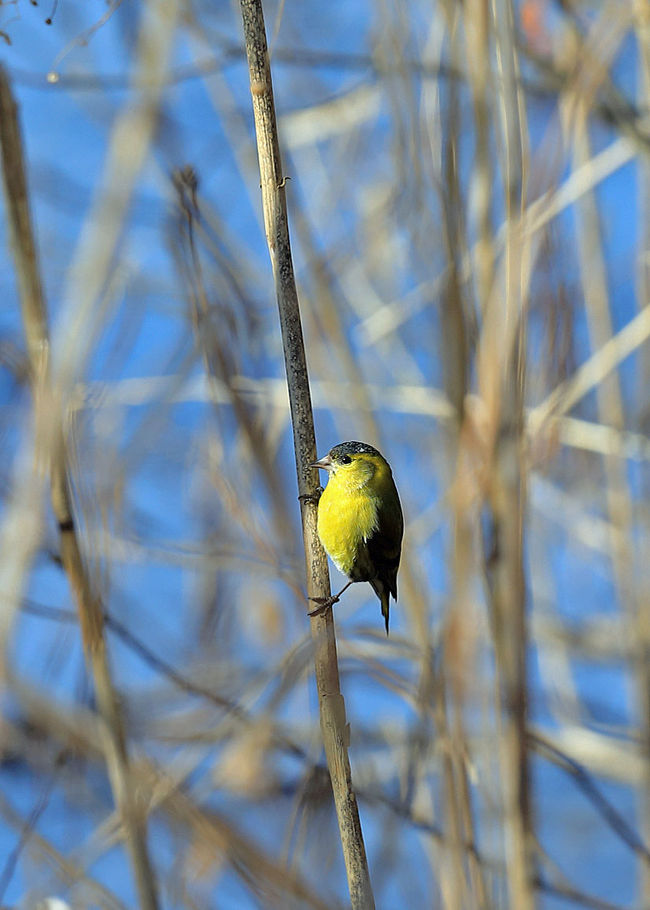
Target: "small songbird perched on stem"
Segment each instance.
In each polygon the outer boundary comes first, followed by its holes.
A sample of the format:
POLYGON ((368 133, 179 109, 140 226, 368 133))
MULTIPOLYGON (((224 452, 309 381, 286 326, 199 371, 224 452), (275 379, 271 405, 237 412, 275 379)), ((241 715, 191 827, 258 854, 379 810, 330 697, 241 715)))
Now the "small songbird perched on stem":
POLYGON ((403 517, 400 501, 390 467, 378 450, 365 443, 352 441, 339 444, 312 466, 327 471, 329 476, 327 485, 320 498, 318 508, 318 534, 324 548, 334 563, 350 580, 336 596, 325 599, 311 598, 320 606, 312 613, 317 613, 337 602, 342 593, 354 582, 369 582, 380 600, 387 633, 389 628, 389 595, 397 600, 397 574, 400 560, 403 531, 403 517))

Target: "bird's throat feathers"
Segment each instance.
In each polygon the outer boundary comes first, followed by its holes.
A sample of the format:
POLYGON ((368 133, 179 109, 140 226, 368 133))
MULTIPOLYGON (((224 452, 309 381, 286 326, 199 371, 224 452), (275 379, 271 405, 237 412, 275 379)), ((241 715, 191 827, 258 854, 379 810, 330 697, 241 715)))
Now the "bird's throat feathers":
POLYGON ((351 464, 336 467, 331 471, 328 482, 328 488, 331 484, 339 495, 357 495, 362 489, 367 496, 380 495, 386 484, 390 483, 391 474, 389 466, 382 457, 377 455, 364 454, 353 458, 351 464))

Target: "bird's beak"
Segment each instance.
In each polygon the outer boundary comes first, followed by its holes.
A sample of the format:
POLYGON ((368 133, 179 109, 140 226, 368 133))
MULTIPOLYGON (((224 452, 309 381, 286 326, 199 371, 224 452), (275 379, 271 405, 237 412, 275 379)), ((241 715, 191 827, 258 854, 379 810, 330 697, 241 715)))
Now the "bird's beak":
POLYGON ((328 471, 332 471, 333 465, 332 460, 329 454, 328 454, 316 462, 309 466, 321 469, 328 471))

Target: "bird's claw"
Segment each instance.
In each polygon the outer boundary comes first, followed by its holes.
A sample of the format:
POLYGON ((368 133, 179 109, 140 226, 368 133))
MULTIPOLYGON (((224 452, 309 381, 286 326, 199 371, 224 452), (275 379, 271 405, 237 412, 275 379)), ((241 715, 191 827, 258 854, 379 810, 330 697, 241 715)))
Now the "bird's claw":
POLYGON ((315 493, 311 493, 301 494, 298 497, 299 502, 308 503, 315 505, 318 504, 320 498, 323 492, 323 487, 318 486, 315 493))
POLYGON ((329 597, 309 597, 308 599, 318 605, 314 610, 308 612, 309 617, 320 615, 327 609, 331 607, 340 600, 338 596, 331 596, 329 597))

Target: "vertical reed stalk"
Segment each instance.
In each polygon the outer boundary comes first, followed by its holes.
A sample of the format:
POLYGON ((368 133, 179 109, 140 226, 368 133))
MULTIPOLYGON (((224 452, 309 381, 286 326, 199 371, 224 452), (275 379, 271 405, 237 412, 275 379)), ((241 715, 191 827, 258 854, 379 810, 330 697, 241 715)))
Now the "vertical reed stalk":
POLYGON ((134 874, 140 906, 145 910, 156 910, 158 904, 156 883, 146 841, 146 810, 138 802, 131 778, 124 726, 112 680, 106 645, 102 605, 83 561, 74 520, 69 482, 65 440, 61 420, 49 414, 52 394, 46 307, 44 300, 32 227, 23 152, 16 106, 5 70, 0 67, 0 128, 4 190, 32 378, 37 429, 36 442, 38 459, 49 464, 52 506, 59 527, 61 560, 77 605, 86 660, 93 676, 99 712, 104 725, 105 757, 114 798, 121 815, 134 874))
MULTIPOLYGON (((309 466, 316 460, 316 451, 311 400, 299 307, 291 254, 285 193, 285 179, 282 172, 269 58, 261 0, 241 0, 241 7, 257 141, 265 228, 275 283, 283 345, 291 412, 307 571, 307 592, 310 597, 328 597, 330 590, 326 557, 318 539, 316 526, 318 478, 315 469, 309 466)), ((375 908, 355 793, 352 788, 348 748, 349 737, 344 701, 340 688, 333 614, 330 609, 312 618, 311 625, 315 651, 315 671, 319 702, 321 727, 336 808, 352 906, 355 910, 375 908)))
MULTIPOLYGON (((650 811, 650 611, 647 600, 639 590, 634 555, 634 521, 632 500, 627 481, 626 464, 619 458, 611 454, 604 457, 604 470, 606 481, 605 499, 610 522, 610 548, 613 573, 634 660, 640 716, 641 743, 646 756, 646 772, 642 781, 640 819, 646 842, 650 832, 648 819, 650 811)), ((599 212, 595 194, 590 190, 576 203, 578 255, 592 350, 601 350, 614 334, 608 290, 608 276, 600 229, 599 212)), ((623 395, 617 370, 613 371, 596 386, 598 414, 601 422, 622 432, 626 425, 623 395)), ((587 123, 575 130, 574 149, 576 168, 584 165, 591 158, 591 145, 587 123)), ((640 880, 643 906, 650 904, 650 865, 645 855, 640 868, 640 880)))
POLYGON ((524 910, 532 910, 535 904, 534 842, 527 735, 528 701, 527 672, 528 631, 526 613, 526 587, 524 563, 524 535, 526 503, 525 443, 523 414, 526 368, 527 247, 524 238, 524 214, 526 205, 527 151, 525 112, 520 90, 512 0, 492 0, 492 15, 499 86, 500 142, 502 150, 506 222, 503 303, 493 298, 490 305, 497 310, 502 333, 490 353, 498 367, 492 391, 496 393, 494 419, 493 462, 487 497, 491 513, 492 535, 489 569, 491 603, 497 661, 497 675, 504 712, 500 725, 500 749, 508 886, 511 906, 524 910))

